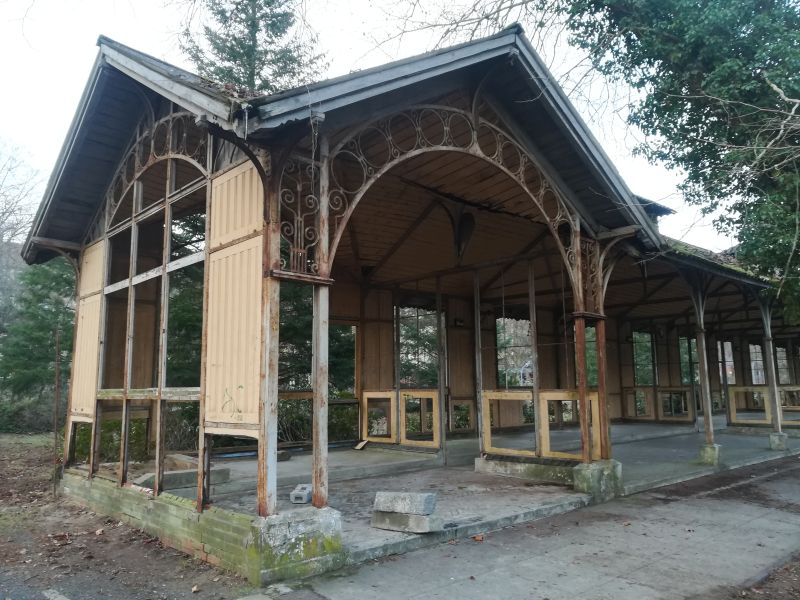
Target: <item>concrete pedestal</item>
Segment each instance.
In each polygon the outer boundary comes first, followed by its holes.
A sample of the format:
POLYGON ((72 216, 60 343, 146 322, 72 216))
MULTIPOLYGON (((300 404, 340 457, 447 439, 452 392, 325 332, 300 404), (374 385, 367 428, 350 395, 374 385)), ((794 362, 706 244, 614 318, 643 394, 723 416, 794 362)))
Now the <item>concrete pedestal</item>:
POLYGON ((575 491, 590 494, 595 503, 608 501, 621 494, 623 489, 622 480, 622 464, 614 460, 603 460, 590 463, 586 463, 575 466, 572 470, 573 474, 573 484, 575 491))
POLYGON ((704 444, 700 450, 700 462, 707 465, 716 466, 719 464, 719 459, 721 446, 718 444, 704 444))
POLYGON ((786 433, 780 433, 774 432, 769 435, 769 441, 770 449, 776 451, 784 451, 788 450, 787 442, 788 436, 786 433))

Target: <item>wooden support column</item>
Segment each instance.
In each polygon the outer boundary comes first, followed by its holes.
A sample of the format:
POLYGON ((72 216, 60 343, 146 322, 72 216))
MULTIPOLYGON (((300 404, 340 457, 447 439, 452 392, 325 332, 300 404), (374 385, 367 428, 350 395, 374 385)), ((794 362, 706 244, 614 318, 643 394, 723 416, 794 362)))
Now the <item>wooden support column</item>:
POLYGON ((437 327, 437 346, 438 366, 437 381, 438 385, 439 421, 439 436, 442 454, 443 464, 447 466, 447 444, 446 439, 448 419, 447 404, 447 397, 449 389, 447 383, 447 349, 445 335, 444 309, 441 290, 441 278, 436 278, 436 305, 437 327))
MULTIPOLYGON (((315 284, 313 295, 312 370, 313 402, 313 425, 312 430, 313 450, 312 473, 312 505, 320 509, 328 505, 328 413, 329 345, 329 287, 315 284)), ((320 273, 327 277, 330 275, 329 252, 329 140, 324 132, 320 138, 320 173, 319 206, 317 220, 318 243, 315 256, 320 273)))
POLYGON ((102 402, 95 398, 95 408, 92 424, 89 457, 89 464, 88 477, 92 478, 94 474, 98 471, 99 465, 99 456, 102 419, 102 402))
POLYGON ((534 263, 531 259, 528 263, 528 299, 529 321, 529 338, 531 358, 531 390, 535 417, 534 424, 535 448, 537 456, 541 456, 544 445, 542 437, 543 433, 541 425, 541 419, 548 414, 547 407, 540 407, 540 376, 538 352, 538 328, 536 310, 535 275, 534 263))
POLYGON ((608 415, 607 384, 607 355, 606 322, 605 318, 600 318, 595 321, 596 341, 597 371, 598 412, 599 416, 600 450, 602 459, 611 459, 611 454, 610 429, 608 415))
MULTIPOLYGON (((257 462, 257 512, 259 516, 266 517, 277 513, 277 442, 279 354, 280 293, 280 280, 272 276, 273 272, 280 268, 280 204, 276 181, 264 182, 264 224, 262 267, 263 266, 261 314, 261 357, 259 401, 259 418, 257 462)), ((262 153, 258 160, 266 170, 268 157, 262 153)), ((279 173, 281 169, 272 156, 273 163, 270 172, 279 173)))
POLYGON ((329 287, 317 285, 314 289, 313 306, 312 364, 313 384, 313 453, 312 502, 315 507, 320 508, 327 506, 328 498, 328 347, 329 325, 329 287))
POLYGON ((713 415, 708 364, 708 358, 705 329, 700 325, 696 330, 696 337, 701 397, 704 415, 704 427, 707 445, 714 445, 714 440, 713 415))
POLYGON ((591 462, 591 452, 590 407, 588 397, 586 370, 586 353, 585 316, 577 315, 574 319, 576 379, 577 383, 580 425, 582 461, 586 463, 591 462))
POLYGON ((483 419, 489 417, 483 415, 483 398, 482 394, 483 388, 482 353, 481 328, 481 307, 480 277, 479 272, 475 271, 473 277, 473 313, 474 335, 475 392, 476 400, 477 427, 479 442, 479 447, 480 455, 484 457, 485 451, 485 444, 483 424, 483 419))
MULTIPOLYGON (((707 446, 714 446, 713 411, 712 407, 708 363, 708 356, 705 329, 705 307, 709 282, 705 277, 686 273, 685 277, 690 286, 692 304, 695 312, 696 326, 695 332, 696 338, 700 393, 704 416, 704 427, 707 446)), ((691 357, 691 348, 689 344, 689 354, 691 357)))
POLYGON ((130 415, 130 401, 126 394, 123 399, 122 404, 121 429, 118 475, 118 485, 123 486, 127 481, 128 468, 130 415))
POLYGON ((766 380, 769 398, 768 400, 771 404, 771 422, 775 433, 782 433, 782 408, 779 388, 777 379, 775 350, 773 341, 771 324, 772 314, 772 303, 765 299, 759 298, 759 306, 762 322, 764 334, 763 341, 763 351, 762 355, 765 368, 766 380))

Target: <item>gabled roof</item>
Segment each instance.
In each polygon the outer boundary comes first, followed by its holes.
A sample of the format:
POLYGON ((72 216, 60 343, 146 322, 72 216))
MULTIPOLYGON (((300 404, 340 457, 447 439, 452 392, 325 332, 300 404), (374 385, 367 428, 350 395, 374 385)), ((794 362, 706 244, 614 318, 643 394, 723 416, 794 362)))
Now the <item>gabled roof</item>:
POLYGON ((359 102, 378 102, 394 91, 410 89, 473 67, 500 72, 506 79, 494 89, 493 96, 525 146, 543 160, 569 200, 585 217, 585 222, 599 230, 634 225, 640 229, 639 239, 651 249, 662 247, 663 240, 639 199, 630 191, 595 138, 532 47, 518 24, 489 37, 268 96, 254 97, 229 86, 220 85, 104 37, 98 38, 99 54, 24 248, 23 256, 29 263, 48 259, 50 255, 37 240, 45 238, 74 244, 84 238, 144 108, 143 96, 159 94, 223 128, 244 134, 244 114, 248 113, 248 132, 254 136, 277 131, 288 124, 309 118, 311 110, 327 113, 357 106, 359 102))
POLYGON ((58 157, 22 252, 27 263, 41 262, 54 256, 41 240, 60 242, 65 249, 79 243, 86 233, 110 183, 116 168, 131 141, 132 133, 146 109, 145 101, 154 94, 163 96, 225 128, 231 128, 240 105, 241 94, 234 88, 219 85, 102 36, 98 40, 99 51, 63 146, 58 157))

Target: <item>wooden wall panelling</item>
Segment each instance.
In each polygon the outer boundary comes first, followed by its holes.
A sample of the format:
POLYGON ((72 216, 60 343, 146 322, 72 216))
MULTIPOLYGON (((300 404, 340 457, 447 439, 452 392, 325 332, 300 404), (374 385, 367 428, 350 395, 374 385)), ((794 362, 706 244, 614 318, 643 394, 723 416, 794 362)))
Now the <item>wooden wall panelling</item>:
POLYGON ((219 247, 260 231, 263 227, 263 187, 259 176, 251 161, 247 162, 222 174, 212 181, 212 189, 210 219, 210 247, 212 251, 219 247))
POLYGON ((210 254, 209 272, 207 345, 208 351, 206 373, 205 420, 207 424, 214 423, 258 425, 260 378, 261 318, 262 238, 258 236, 210 254))

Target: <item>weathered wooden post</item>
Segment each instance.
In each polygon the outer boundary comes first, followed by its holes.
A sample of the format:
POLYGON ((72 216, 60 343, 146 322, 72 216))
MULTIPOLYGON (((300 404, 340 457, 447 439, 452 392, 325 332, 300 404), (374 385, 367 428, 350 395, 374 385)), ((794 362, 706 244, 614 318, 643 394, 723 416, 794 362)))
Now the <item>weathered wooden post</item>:
MULTIPOLYGON (((328 387, 329 307, 329 289, 327 285, 314 284, 313 297, 312 372, 313 398, 313 453, 312 502, 315 507, 320 508, 327 506, 328 498, 328 387)), ((320 138, 320 173, 318 214, 316 218, 318 239, 316 257, 319 273, 326 278, 330 275, 329 253, 329 143, 327 135, 323 133, 320 138)), ((312 129, 316 125, 312 116, 312 129)))
POLYGON ((764 408, 769 407, 771 414, 771 421, 774 430, 770 435, 770 448, 774 450, 786 450, 786 444, 787 434, 782 432, 782 405, 778 383, 775 363, 776 359, 771 326, 773 304, 772 300, 759 295, 758 304, 761 317, 764 335, 763 340, 763 358, 766 374, 766 381, 768 389, 768 398, 764 408))
POLYGON ((720 446, 715 443, 713 421, 713 408, 712 408, 705 327, 705 307, 710 278, 704 274, 693 273, 683 273, 684 278, 690 287, 690 296, 695 314, 696 327, 695 334, 697 348, 700 391, 704 417, 705 443, 702 447, 700 456, 702 463, 716 465, 719 461, 720 446))

